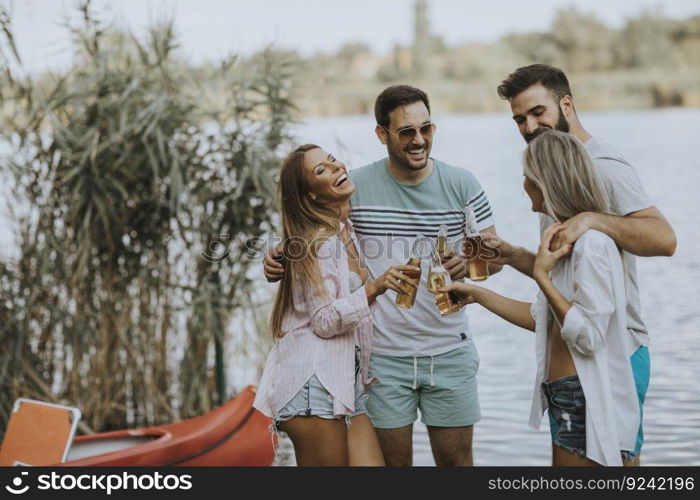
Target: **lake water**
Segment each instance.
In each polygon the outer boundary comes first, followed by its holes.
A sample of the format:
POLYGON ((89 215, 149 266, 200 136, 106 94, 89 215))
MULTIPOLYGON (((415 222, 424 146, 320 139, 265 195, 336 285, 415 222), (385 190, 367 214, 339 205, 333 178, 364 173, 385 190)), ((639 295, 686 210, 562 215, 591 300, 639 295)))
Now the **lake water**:
MULTIPOLYGON (((677 253, 671 258, 644 258, 638 260, 643 311, 651 337, 652 376, 645 406, 644 420, 646 437, 642 458, 645 465, 700 465, 700 305, 700 253, 694 245, 700 236, 700 144, 697 133, 700 109, 669 109, 581 114, 581 121, 591 134, 606 141, 622 153, 636 168, 651 197, 673 226, 678 238, 677 253)), ((475 305, 469 308, 475 341, 482 359, 478 378, 483 420, 475 426, 474 451, 476 465, 548 465, 550 461, 550 440, 546 420, 539 432, 531 430, 527 424, 535 372, 533 335, 513 326, 475 305)), ((530 210, 529 198, 523 193, 520 157, 525 145, 508 114, 434 115, 438 127, 431 155, 448 163, 469 169, 476 175, 487 192, 495 215, 497 231, 506 240, 535 249, 539 238, 537 217, 530 210)), ((369 115, 310 120, 296 129, 297 141, 316 143, 332 152, 350 167, 360 166, 385 156, 385 149, 373 135, 374 121, 369 115)), ((533 282, 509 267, 486 282, 489 288, 516 299, 532 301, 537 291, 533 282)), ((434 465, 425 428, 418 423, 414 437, 414 464, 434 465)))
MULTIPOLYGON (((651 197, 675 228, 679 246, 673 258, 646 258, 638 260, 644 317, 651 333, 652 376, 645 409, 646 442, 643 453, 644 465, 700 465, 700 318, 700 253, 694 245, 700 236, 700 143, 697 132, 700 110, 692 109, 584 113, 580 117, 590 133, 611 143, 635 166, 651 197)), ((527 426, 532 387, 535 375, 533 335, 514 327, 475 305, 469 307, 474 337, 481 359, 478 379, 483 420, 475 426, 474 449, 476 465, 549 465, 550 447, 546 421, 538 433, 527 426)), ((508 114, 481 115, 434 115, 437 128, 432 155, 450 164, 467 168, 477 176, 489 195, 499 235, 512 242, 535 250, 538 240, 538 222, 523 191, 520 159, 524 144, 508 114)), ((298 142, 313 142, 325 147, 351 167, 365 164, 385 156, 385 150, 373 134, 374 122, 369 115, 311 120, 295 129, 298 142)), ((520 300, 532 300, 537 293, 534 283, 508 267, 486 283, 490 289, 520 300)), ((256 380, 263 357, 248 352, 245 359, 231 358, 230 386, 240 388, 256 380)), ((414 464, 433 465, 426 429, 418 422, 414 436, 414 464)), ((14 245, 7 221, 0 212, 0 253, 8 255, 14 245)), ((283 443, 278 463, 294 463, 288 442, 283 443)))

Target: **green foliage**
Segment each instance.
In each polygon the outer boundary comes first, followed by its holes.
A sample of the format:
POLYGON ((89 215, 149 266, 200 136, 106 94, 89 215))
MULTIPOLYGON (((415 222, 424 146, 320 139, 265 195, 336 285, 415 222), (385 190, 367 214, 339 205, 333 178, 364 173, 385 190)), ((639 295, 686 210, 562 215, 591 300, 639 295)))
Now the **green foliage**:
POLYGON ((678 67, 680 62, 675 55, 675 43, 673 39, 673 34, 678 23, 661 17, 657 17, 650 14, 645 14, 634 19, 629 20, 619 34, 614 50, 616 57, 616 62, 622 66, 628 68, 657 67, 678 67))
MULTIPOLYGON (((83 24, 72 28, 79 62, 61 74, 46 75, 39 80, 13 78, 9 69, 3 73, 0 141, 11 151, 0 170, 0 178, 11 180, 20 258, 0 265, 0 429, 13 400, 20 395, 67 402, 82 408, 87 426, 95 430, 156 423, 202 413, 228 397, 223 377, 226 333, 233 313, 251 305, 246 242, 272 230, 275 171, 293 114, 292 68, 286 55, 267 51, 248 61, 232 58, 207 71, 207 77, 176 59, 177 41, 171 22, 151 28, 145 41, 111 29, 93 16, 89 2, 81 6, 83 24), (211 242, 219 240, 226 246, 227 254, 211 252, 211 242), (218 88, 216 106, 205 96, 208 88, 218 88)), ((11 41, 10 21, 0 15, 1 27, 11 41)))

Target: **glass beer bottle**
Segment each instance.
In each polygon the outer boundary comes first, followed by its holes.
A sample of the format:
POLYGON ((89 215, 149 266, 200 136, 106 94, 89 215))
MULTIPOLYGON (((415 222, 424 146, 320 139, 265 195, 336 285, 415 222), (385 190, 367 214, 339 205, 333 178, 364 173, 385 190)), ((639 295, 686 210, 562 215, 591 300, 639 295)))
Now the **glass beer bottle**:
POLYGON ((447 251, 447 241, 448 233, 447 235, 448 228, 445 224, 439 226, 436 245, 438 253, 441 255, 445 254, 447 251))
MULTIPOLYGON (((423 246, 426 242, 424 235, 417 235, 412 247, 411 256, 406 265, 418 267, 420 270, 423 251, 423 246)), ((403 308, 408 309, 412 308, 415 302, 418 287, 410 287, 410 293, 397 293, 396 305, 403 308)), ((404 271, 403 274, 404 274, 412 279, 418 284, 420 283, 421 271, 404 271)))
POLYGON ((476 216, 474 210, 469 206, 465 206, 465 243, 469 268, 469 280, 478 282, 486 280, 489 276, 488 265, 488 261, 483 259, 482 238, 477 228, 476 216))
MULTIPOLYGON (((439 255, 444 255, 447 250, 447 225, 441 225, 440 224, 436 241, 436 247, 439 255)), ((433 287, 432 283, 429 278, 428 283, 428 290, 433 293, 436 291, 433 287)), ((429 270, 429 277, 431 272, 433 272, 429 270)), ((432 270, 432 263, 431 268, 432 270)))
POLYGON ((435 295, 438 308, 441 315, 444 316, 456 312, 460 309, 460 304, 454 301, 449 293, 443 292, 438 292, 437 290, 451 283, 451 280, 448 273, 443 266, 438 252, 434 250, 432 254, 431 264, 428 277, 428 287, 435 295))

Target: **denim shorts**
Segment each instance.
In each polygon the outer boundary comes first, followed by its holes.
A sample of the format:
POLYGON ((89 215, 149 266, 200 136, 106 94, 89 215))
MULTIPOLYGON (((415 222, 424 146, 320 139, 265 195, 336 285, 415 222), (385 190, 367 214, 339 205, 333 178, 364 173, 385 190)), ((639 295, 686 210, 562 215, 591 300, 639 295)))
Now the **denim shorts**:
MULTIPOLYGON (((586 404, 585 397, 578 375, 572 375, 549 382, 542 383, 542 389, 548 402, 548 409, 552 442, 556 445, 584 457, 586 456, 586 404)), ((628 460, 637 457, 635 453, 625 450, 621 450, 622 460, 628 460)))
POLYGON ((346 415, 335 415, 334 410, 334 398, 324 387, 316 375, 311 376, 304 385, 290 401, 280 410, 273 415, 273 427, 275 431, 279 431, 279 423, 297 416, 315 416, 327 419, 342 418, 349 424, 349 419, 366 413, 366 395, 360 376, 360 351, 356 346, 355 361, 355 411, 346 415))

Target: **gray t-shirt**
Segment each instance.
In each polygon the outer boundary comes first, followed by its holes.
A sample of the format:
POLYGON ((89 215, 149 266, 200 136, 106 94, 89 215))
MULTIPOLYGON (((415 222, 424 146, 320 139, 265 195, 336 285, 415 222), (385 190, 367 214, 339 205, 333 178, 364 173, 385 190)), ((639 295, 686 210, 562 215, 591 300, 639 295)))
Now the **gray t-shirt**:
MULTIPOLYGON (((598 172, 609 196, 611 213, 622 216, 653 206, 634 168, 618 153, 603 142, 592 137, 584 145, 598 172)), ((625 283, 627 298, 627 327, 638 345, 647 345, 649 341, 648 331, 641 317, 641 307, 636 266, 636 256, 623 250, 622 256, 625 273, 625 283)), ((542 232, 555 221, 547 215, 540 215, 540 228, 542 232)))

